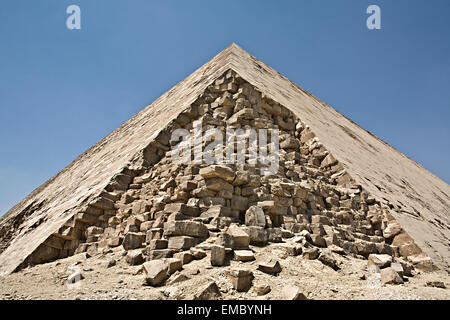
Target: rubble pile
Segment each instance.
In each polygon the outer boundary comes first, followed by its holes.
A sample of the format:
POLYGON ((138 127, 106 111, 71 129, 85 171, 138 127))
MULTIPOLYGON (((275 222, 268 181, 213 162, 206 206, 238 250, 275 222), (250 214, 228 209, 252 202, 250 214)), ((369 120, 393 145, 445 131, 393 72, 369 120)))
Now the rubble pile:
MULTIPOLYGON (((102 250, 122 246, 129 265, 142 265, 147 285, 159 286, 193 260, 209 259, 212 267, 225 266, 231 259, 246 263, 254 260, 253 246, 262 247, 275 242, 289 255, 318 260, 337 271, 339 266, 333 256, 339 254, 368 260, 368 271, 381 273, 382 283, 393 284, 402 283, 405 276, 410 276, 413 268, 430 271, 435 268, 431 261, 393 218, 389 204, 374 198, 348 174, 346 167, 333 157, 309 128, 289 110, 261 93, 232 70, 228 70, 208 87, 189 108, 177 116, 140 154, 140 158, 118 173, 99 196, 44 242, 25 261, 20 268, 82 253, 91 256, 102 250), (237 132, 237 141, 247 142, 246 130, 268 129, 268 142, 277 129, 280 145, 269 144, 269 149, 275 150, 278 158, 278 170, 270 174, 262 174, 268 165, 259 161, 251 162, 247 153, 245 163, 196 163, 194 157, 185 163, 178 163, 172 159, 172 150, 181 142, 174 140, 172 133, 178 129, 186 129, 195 137, 195 124, 201 124, 202 133, 213 128, 224 134, 231 129, 237 132)), ((232 269, 226 274, 237 291, 246 291, 251 287, 254 276, 250 269, 232 269)), ((276 275, 282 270, 277 260, 257 264, 257 270, 276 275)), ((295 288, 286 288, 286 295, 296 299, 305 297, 295 288)), ((217 295, 214 285, 207 285, 206 295, 217 295)), ((205 139, 201 142, 203 151, 213 142, 205 139)))

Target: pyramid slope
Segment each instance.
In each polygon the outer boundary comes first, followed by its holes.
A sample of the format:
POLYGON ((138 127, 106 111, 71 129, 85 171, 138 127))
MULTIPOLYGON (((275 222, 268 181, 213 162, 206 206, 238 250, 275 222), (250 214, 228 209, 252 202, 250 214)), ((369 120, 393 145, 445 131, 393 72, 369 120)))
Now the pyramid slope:
POLYGON ((391 204, 395 205, 393 212, 395 218, 417 243, 435 262, 440 267, 447 268, 450 260, 450 186, 421 166, 353 122, 304 90, 271 68, 236 46, 231 55, 231 68, 266 95, 292 111, 308 125, 327 149, 347 168, 348 172, 357 182, 363 186, 374 196, 381 200, 386 199, 391 204))
POLYGON ((158 133, 162 129, 181 112, 213 81, 227 69, 229 53, 234 47, 229 47, 215 57, 139 113, 80 156, 64 169, 33 192, 4 215, 0 221, 0 229, 15 221, 30 208, 36 207, 20 226, 21 231, 11 242, 6 250, 0 254, 0 275, 11 273, 46 239, 57 230, 76 213, 78 208, 86 204, 101 192, 114 175, 121 171, 134 156, 154 139, 158 133))
POLYGON ((102 191, 111 179, 133 160, 138 153, 147 146, 168 123, 191 104, 205 88, 225 71, 231 68, 266 95, 292 111, 304 121, 340 162, 344 164, 353 178, 375 196, 401 206, 394 215, 406 231, 412 236, 425 252, 433 258, 438 266, 445 267, 450 256, 448 247, 449 230, 444 227, 450 224, 447 213, 449 208, 449 186, 409 159, 306 92, 237 46, 231 45, 209 62, 82 155, 66 168, 9 211, 0 222, 0 229, 11 221, 24 220, 19 226, 20 232, 0 256, 0 275, 12 272, 46 239, 55 232, 81 208, 86 205, 102 191), (30 212, 29 216, 22 216, 26 212, 30 212), (390 173, 388 179, 384 173, 390 173))

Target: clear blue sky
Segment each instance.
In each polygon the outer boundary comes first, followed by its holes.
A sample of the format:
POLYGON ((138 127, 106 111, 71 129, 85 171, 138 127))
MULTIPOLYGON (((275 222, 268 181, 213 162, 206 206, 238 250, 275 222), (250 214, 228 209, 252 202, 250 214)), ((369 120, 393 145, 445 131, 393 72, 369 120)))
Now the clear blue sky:
POLYGON ((354 121, 418 162, 445 181, 450 181, 449 161, 450 157, 450 0, 419 1, 407 0, 383 1, 348 0, 270 1, 256 0, 126 1, 104 0, 3 0, 0 4, 0 212, 1 215, 30 192, 67 165, 80 154, 199 67, 233 41, 354 121), (382 12, 382 30, 371 31, 366 28, 366 8, 371 4, 380 5, 382 12), (82 30, 66 29, 66 7, 71 4, 80 5, 82 13, 82 30))

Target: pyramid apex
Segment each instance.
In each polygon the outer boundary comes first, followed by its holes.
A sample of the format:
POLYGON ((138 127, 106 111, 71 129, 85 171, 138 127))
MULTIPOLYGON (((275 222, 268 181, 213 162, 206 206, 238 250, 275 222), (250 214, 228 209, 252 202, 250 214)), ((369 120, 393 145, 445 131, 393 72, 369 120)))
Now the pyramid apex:
POLYGON ((239 46, 239 45, 234 42, 233 42, 224 50, 237 51, 242 51, 247 52, 243 49, 239 46))

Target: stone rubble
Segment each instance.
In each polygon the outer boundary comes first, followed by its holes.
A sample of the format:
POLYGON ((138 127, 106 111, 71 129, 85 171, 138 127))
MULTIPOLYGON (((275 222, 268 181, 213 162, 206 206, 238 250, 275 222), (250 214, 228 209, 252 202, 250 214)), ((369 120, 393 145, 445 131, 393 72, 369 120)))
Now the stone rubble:
MULTIPOLYGON (((397 284, 416 267, 422 270, 434 270, 432 262, 392 218, 389 206, 384 202, 376 200, 347 174, 344 167, 324 147, 311 130, 287 109, 266 97, 232 71, 228 71, 214 83, 184 112, 168 125, 148 147, 144 153, 141 166, 130 166, 117 175, 100 196, 63 228, 49 238, 23 265, 34 264, 84 252, 91 257, 100 249, 122 246, 127 252, 126 261, 131 265, 142 265, 147 285, 158 286, 165 282, 174 283, 174 275, 192 261, 210 256, 211 267, 223 267, 231 257, 245 265, 256 259, 250 246, 264 246, 271 243, 280 243, 277 248, 289 256, 301 255, 305 259, 312 260, 316 259, 335 270, 340 270, 333 254, 346 255, 368 260, 368 266, 381 271, 382 284, 397 284), (201 123, 204 130, 212 128, 221 130, 263 128, 280 130, 279 170, 276 174, 265 176, 259 173, 264 164, 178 164, 171 161, 171 149, 179 142, 170 140, 171 132, 179 127, 193 132, 193 119, 201 123)), ((227 275, 236 290, 248 291, 255 275, 248 269, 230 270, 227 275)), ((279 261, 259 262, 249 269, 278 275, 283 270, 279 261)), ((197 299, 220 298, 216 283, 212 282, 199 292, 197 299)), ((298 288, 289 285, 284 291, 288 299, 307 299, 298 288)), ((271 288, 258 288, 256 294, 263 295, 271 288)))

